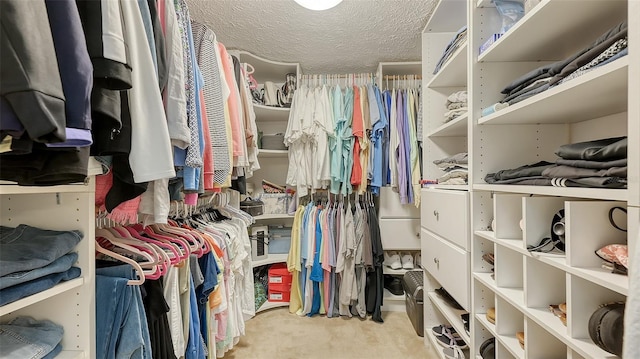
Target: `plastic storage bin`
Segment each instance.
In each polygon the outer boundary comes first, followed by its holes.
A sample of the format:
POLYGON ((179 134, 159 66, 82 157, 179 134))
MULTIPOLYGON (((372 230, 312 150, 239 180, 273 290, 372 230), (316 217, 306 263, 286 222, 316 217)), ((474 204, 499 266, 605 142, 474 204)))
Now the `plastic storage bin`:
POLYGON ((290 296, 291 284, 290 282, 287 284, 281 284, 269 283, 268 288, 268 300, 272 302, 290 302, 290 296))
POLYGON ((291 244, 291 232, 292 228, 283 226, 269 226, 268 229, 269 233, 268 250, 269 254, 285 254, 289 253, 290 248, 291 244))
POLYGON ((402 282, 405 293, 405 300, 406 312, 418 336, 423 337, 424 333, 423 302, 424 298, 423 271, 409 271, 404 274, 402 282))
POLYGON ((268 271, 268 282, 271 286, 271 284, 286 284, 291 285, 292 278, 292 274, 288 271, 286 263, 279 263, 271 266, 268 271))

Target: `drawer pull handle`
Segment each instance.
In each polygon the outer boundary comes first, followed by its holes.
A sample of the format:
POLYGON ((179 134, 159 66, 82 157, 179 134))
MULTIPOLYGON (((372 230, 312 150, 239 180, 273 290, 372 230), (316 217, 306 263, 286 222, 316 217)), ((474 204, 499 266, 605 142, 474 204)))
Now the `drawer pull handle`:
POLYGON ((433 213, 436 218, 436 220, 439 220, 439 212, 436 210, 435 209, 433 213))
POLYGON ((438 259, 434 257, 433 259, 435 264, 436 264, 436 268, 439 269, 439 259, 438 259))

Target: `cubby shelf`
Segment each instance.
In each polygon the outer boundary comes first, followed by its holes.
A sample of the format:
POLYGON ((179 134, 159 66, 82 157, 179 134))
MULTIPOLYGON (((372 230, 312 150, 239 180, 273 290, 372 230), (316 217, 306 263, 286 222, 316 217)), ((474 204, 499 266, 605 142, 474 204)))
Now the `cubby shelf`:
POLYGON ((497 340, 501 342, 504 346, 511 354, 517 358, 525 358, 525 354, 524 349, 520 346, 519 342, 514 333, 514 336, 508 335, 501 335, 497 336, 497 340))
POLYGON ((276 308, 285 307, 289 306, 289 302, 279 302, 267 301, 259 307, 256 311, 256 313, 262 312, 271 309, 276 308))
POLYGON ((478 124, 482 125, 509 124, 560 124, 578 122, 593 118, 601 117, 627 111, 627 100, 628 70, 629 60, 626 56, 608 64, 604 65, 576 78, 551 88, 543 92, 492 114, 479 118, 478 124), (580 101, 580 106, 566 106, 576 101, 580 101))
POLYGON ((454 308, 449 305, 441 298, 434 292, 429 292, 428 297, 435 306, 442 314, 444 316, 451 326, 453 326, 462 339, 468 344, 472 343, 469 335, 465 332, 463 321, 462 323, 461 315, 467 313, 466 311, 462 310, 458 310, 454 308))
POLYGON ((257 121, 288 121, 289 116, 290 112, 290 108, 282 107, 276 107, 259 104, 254 103, 253 106, 257 121))
POLYGON ((448 122, 443 124, 439 127, 432 131, 427 134, 427 137, 458 137, 467 136, 468 118, 468 113, 465 113, 448 122))
POLYGON ((594 199, 611 200, 626 201, 628 197, 628 193, 626 189, 611 189, 589 188, 572 188, 564 187, 542 186, 514 185, 484 184, 475 183, 471 186, 475 190, 494 192, 499 192, 518 193, 538 195, 557 196, 562 196, 580 198, 594 199))
POLYGON ((476 314, 475 317, 476 321, 480 323, 490 332, 492 336, 496 337, 498 336, 496 331, 495 324, 489 322, 486 318, 486 313, 481 313, 483 314, 476 314))
MULTIPOLYGON (((623 1, 589 1, 580 3, 580 16, 576 16, 576 3, 568 1, 543 0, 512 27, 495 43, 478 57, 478 62, 507 61, 511 62, 524 61, 545 61, 560 60, 567 56, 566 49, 576 48, 576 41, 582 41, 585 47, 610 27, 614 25, 613 21, 627 12, 627 4, 623 1)), ((492 1, 486 0, 480 0, 478 6, 485 6, 492 1)))
POLYGON ((427 84, 427 87, 431 88, 448 87, 458 87, 465 86, 467 79, 467 64, 466 60, 467 50, 467 41, 453 53, 449 59, 440 69, 427 84))
POLYGON ((254 268, 260 266, 278 263, 286 262, 288 254, 271 254, 266 257, 267 258, 252 261, 252 267, 254 268))
POLYGON ((72 290, 81 286, 84 284, 84 277, 79 277, 59 284, 49 289, 32 295, 0 307, 0 316, 3 316, 47 299, 62 293, 72 290))

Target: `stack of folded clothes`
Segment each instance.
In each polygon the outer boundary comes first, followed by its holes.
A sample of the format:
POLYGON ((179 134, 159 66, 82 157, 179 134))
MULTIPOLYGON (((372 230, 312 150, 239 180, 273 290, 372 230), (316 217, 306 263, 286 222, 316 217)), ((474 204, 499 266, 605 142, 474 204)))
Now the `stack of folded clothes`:
POLYGON ((442 176, 437 179, 438 184, 459 185, 463 185, 468 183, 468 153, 459 153, 443 159, 433 161, 434 164, 445 172, 442 176))
POLYGON ((499 106, 492 105, 483 111, 483 116, 502 109, 508 105, 512 105, 547 90, 552 87, 578 77, 590 71, 623 57, 628 54, 627 43, 627 22, 625 21, 610 29, 591 44, 563 60, 537 68, 515 80, 501 91, 505 98, 499 102, 499 106))
POLYGON ((466 42, 467 34, 467 29, 466 25, 459 29, 446 47, 443 53, 434 70, 433 74, 437 74, 445 63, 448 61, 458 48, 466 42))
POLYGON ((572 187, 619 188, 625 188, 627 184, 627 137, 614 137, 609 138, 563 145, 558 148, 555 153, 560 157, 555 164, 550 162, 542 161, 512 169, 501 170, 495 173, 485 175, 485 182, 492 184, 509 184, 572 187))
POLYGON ((467 90, 455 92, 448 97, 446 102, 446 106, 447 110, 444 115, 444 122, 446 123, 466 113, 468 109, 467 104, 467 90))
POLYGON ((614 137, 590 141, 564 145, 555 152, 560 158, 556 160, 556 165, 549 167, 542 172, 543 176, 552 179, 551 185, 565 187, 588 187, 611 188, 623 188, 627 186, 627 153, 628 141, 627 137, 614 137))
POLYGON ((61 343, 64 331, 62 326, 47 320, 36 320, 32 317, 23 316, 17 317, 6 323, 0 324, 0 358, 25 358, 38 359, 43 358, 47 359, 56 357, 61 352, 62 348, 61 343))
POLYGON ((78 231, 60 231, 46 230, 22 224, 15 228, 0 225, 0 305, 4 305, 51 288, 62 281, 69 280, 79 277, 81 273, 80 269, 72 266, 78 259, 78 254, 72 251, 84 236, 78 231))

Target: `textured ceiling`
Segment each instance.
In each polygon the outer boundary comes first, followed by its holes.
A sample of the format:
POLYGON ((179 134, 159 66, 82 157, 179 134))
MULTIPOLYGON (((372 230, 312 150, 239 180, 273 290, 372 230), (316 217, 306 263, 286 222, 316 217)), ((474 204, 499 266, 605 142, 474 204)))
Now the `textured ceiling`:
POLYGON ((216 33, 217 37, 227 48, 245 50, 271 60, 300 63, 303 73, 332 73, 375 72, 379 62, 403 61, 419 61, 421 56, 421 33, 437 1, 433 0, 345 0, 334 8, 324 11, 312 11, 301 7, 292 0, 187 0, 192 19, 207 25, 216 33))

